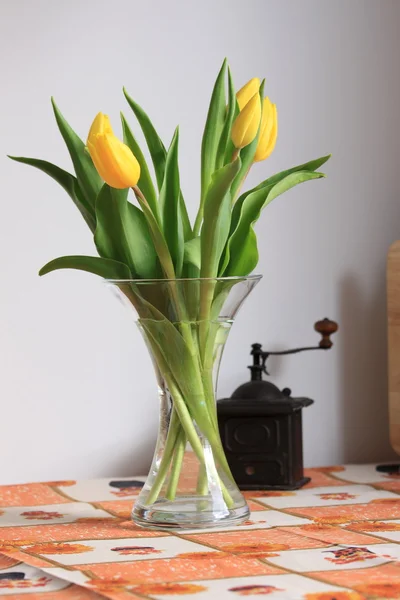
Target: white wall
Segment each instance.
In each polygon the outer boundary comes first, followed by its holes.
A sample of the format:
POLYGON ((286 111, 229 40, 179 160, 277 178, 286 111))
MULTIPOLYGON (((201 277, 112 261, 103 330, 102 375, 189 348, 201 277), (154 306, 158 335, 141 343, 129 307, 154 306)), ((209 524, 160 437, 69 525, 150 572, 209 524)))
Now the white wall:
POLYGON ((240 315, 227 348, 220 383, 220 395, 227 395, 248 377, 249 345, 256 340, 273 349, 319 341, 311 328, 316 319, 326 316, 338 320, 341 328, 331 353, 312 353, 270 361, 274 382, 317 401, 304 415, 304 441, 306 465, 390 459, 387 427, 385 288, 385 256, 390 243, 400 237, 400 102, 400 2, 396 0, 242 0, 162 1, 114 0, 0 0, 1 113, 0 124, 1 237, 0 388, 0 483, 146 472, 155 440, 158 409, 151 364, 133 321, 96 277, 76 272, 59 272, 40 279, 36 271, 51 258, 65 254, 93 253, 93 244, 79 213, 59 187, 40 173, 4 158, 6 153, 42 157, 69 169, 69 158, 54 122, 49 100, 52 94, 70 122, 84 138, 92 119, 99 109, 109 114, 116 126, 121 107, 134 123, 121 93, 123 84, 150 114, 167 142, 176 123, 181 125, 181 166, 184 190, 194 209, 198 196, 199 146, 211 86, 224 55, 229 57, 238 86, 254 75, 267 77, 267 91, 279 107, 280 137, 274 156, 254 169, 250 182, 265 178, 268 174, 331 151, 334 159, 326 166, 329 179, 300 186, 267 209, 258 229, 261 257, 258 271, 265 275, 240 315))

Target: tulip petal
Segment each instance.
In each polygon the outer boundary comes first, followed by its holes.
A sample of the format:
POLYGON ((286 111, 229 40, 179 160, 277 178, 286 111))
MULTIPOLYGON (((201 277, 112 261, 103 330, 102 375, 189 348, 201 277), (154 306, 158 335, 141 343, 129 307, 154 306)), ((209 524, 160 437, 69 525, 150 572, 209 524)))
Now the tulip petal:
MULTIPOLYGON (((247 146, 240 150, 240 154, 241 162, 242 164, 240 170, 233 183, 231 188, 232 196, 232 200, 235 204, 237 194, 247 176, 248 172, 252 165, 254 157, 258 142, 258 132, 257 135, 253 141, 247 146)), ((264 96, 265 79, 261 83, 259 91, 260 101, 261 102, 264 96)))
POLYGON ((270 143, 274 122, 274 111, 273 106, 269 98, 265 97, 263 105, 263 110, 260 128, 260 132, 256 152, 254 158, 254 163, 265 159, 266 151, 270 143))
POLYGON ((140 177, 140 166, 136 158, 128 146, 114 136, 105 135, 105 138, 110 140, 111 147, 114 147, 114 158, 119 167, 122 180, 122 183, 127 183, 126 187, 132 187, 137 184, 140 177))
POLYGON ((95 141, 95 142, 88 140, 88 144, 87 147, 90 154, 92 160, 97 171, 101 178, 105 181, 112 187, 119 188, 120 184, 120 180, 112 175, 109 171, 106 163, 104 160, 104 156, 99 150, 99 145, 97 139, 96 140, 92 137, 91 139, 95 141))
POLYGON ((277 109, 275 103, 273 106, 273 124, 270 139, 270 141, 266 151, 266 157, 264 158, 268 158, 274 149, 276 144, 278 132, 278 124, 277 109))
POLYGON ((110 121, 108 116, 103 114, 104 113, 99 112, 96 116, 93 122, 89 131, 88 137, 88 141, 94 137, 92 136, 101 135, 107 133, 113 134, 113 132, 110 121))
POLYGON ((259 78, 252 78, 237 92, 236 96, 240 111, 243 109, 250 100, 258 91, 260 86, 260 82, 259 78))
POLYGON ((271 123, 271 129, 268 137, 263 138, 261 146, 257 150, 254 159, 255 163, 256 162, 264 160, 270 156, 275 147, 277 139, 278 128, 277 117, 277 111, 275 103, 271 109, 272 114, 270 119, 271 123))
POLYGON ((258 91, 250 100, 236 118, 232 127, 232 140, 236 148, 240 149, 250 144, 254 140, 257 135, 260 123, 261 115, 261 103, 258 91))
MULTIPOLYGON (((94 154, 102 172, 98 171, 103 177, 104 181, 112 187, 119 189, 135 186, 140 176, 140 166, 129 147, 124 144, 115 136, 111 134, 98 135, 93 146, 95 150, 94 154)), ((92 152, 92 144, 89 144, 89 151, 92 152)))

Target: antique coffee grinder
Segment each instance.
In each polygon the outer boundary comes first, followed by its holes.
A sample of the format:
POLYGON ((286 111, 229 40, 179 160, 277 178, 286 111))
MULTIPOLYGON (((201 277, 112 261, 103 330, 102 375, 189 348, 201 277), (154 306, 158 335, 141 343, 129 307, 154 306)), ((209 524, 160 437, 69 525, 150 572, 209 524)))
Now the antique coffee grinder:
POLYGON ((253 363, 249 368, 251 372, 251 380, 237 388, 230 398, 218 400, 217 406, 220 435, 233 476, 240 489, 244 490, 259 489, 270 489, 291 490, 300 488, 311 479, 304 477, 303 466, 302 435, 302 408, 310 406, 314 401, 309 398, 292 398, 290 388, 280 389, 271 382, 262 380, 262 373, 268 374, 266 367, 266 361, 270 355, 286 355, 312 350, 329 350, 332 346, 331 335, 337 331, 338 327, 336 323, 326 318, 315 323, 314 329, 323 336, 318 346, 305 347, 275 352, 262 350, 261 344, 252 344, 253 363))

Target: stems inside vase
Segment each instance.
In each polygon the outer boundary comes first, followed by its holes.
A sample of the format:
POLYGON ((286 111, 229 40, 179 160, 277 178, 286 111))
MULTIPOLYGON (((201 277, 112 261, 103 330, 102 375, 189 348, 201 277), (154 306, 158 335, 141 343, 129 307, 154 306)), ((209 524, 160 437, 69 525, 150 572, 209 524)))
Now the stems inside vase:
POLYGON ((224 346, 236 312, 242 301, 258 280, 249 278, 203 279, 199 278, 119 282, 118 287, 139 315, 138 324, 152 357, 158 379, 161 404, 160 430, 155 454, 149 475, 134 507, 133 518, 140 525, 161 527, 190 526, 206 526, 220 520, 242 521, 248 514, 248 508, 232 477, 219 434, 215 395, 216 378, 224 346), (230 297, 227 313, 222 308, 230 297))
MULTIPOLYGON (((208 488, 206 473, 207 467, 204 452, 204 444, 208 443, 214 456, 214 460, 220 464, 227 478, 232 479, 219 436, 213 384, 211 370, 203 372, 197 351, 190 359, 192 366, 189 370, 189 377, 196 373, 195 383, 197 392, 194 398, 185 397, 181 390, 185 388, 186 372, 181 370, 178 378, 165 366, 174 362, 172 358, 168 361, 167 347, 162 350, 162 357, 153 331, 147 338, 149 345, 158 359, 158 363, 172 401, 173 406, 168 433, 161 462, 146 503, 151 504, 157 501, 168 474, 169 480, 165 496, 169 501, 175 498, 183 462, 185 447, 188 440, 197 457, 200 465, 197 488, 200 495, 207 494, 208 488)), ((218 477, 221 491, 228 508, 232 505, 233 501, 223 481, 218 477)), ((189 324, 185 323, 184 328, 186 335, 191 334, 189 324)), ((149 328, 147 323, 142 326, 147 334, 149 328)), ((194 346, 190 345, 191 351, 194 346)))

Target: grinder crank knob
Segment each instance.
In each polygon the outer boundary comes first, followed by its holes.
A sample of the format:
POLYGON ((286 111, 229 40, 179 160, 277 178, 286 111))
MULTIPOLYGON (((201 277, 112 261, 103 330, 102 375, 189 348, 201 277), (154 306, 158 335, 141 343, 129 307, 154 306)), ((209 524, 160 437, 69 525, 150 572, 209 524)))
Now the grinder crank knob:
POLYGON ((322 337, 318 346, 323 349, 329 349, 332 347, 333 343, 329 337, 334 334, 338 329, 338 325, 336 322, 332 321, 327 318, 321 319, 323 320, 318 321, 314 324, 314 328, 322 337))

